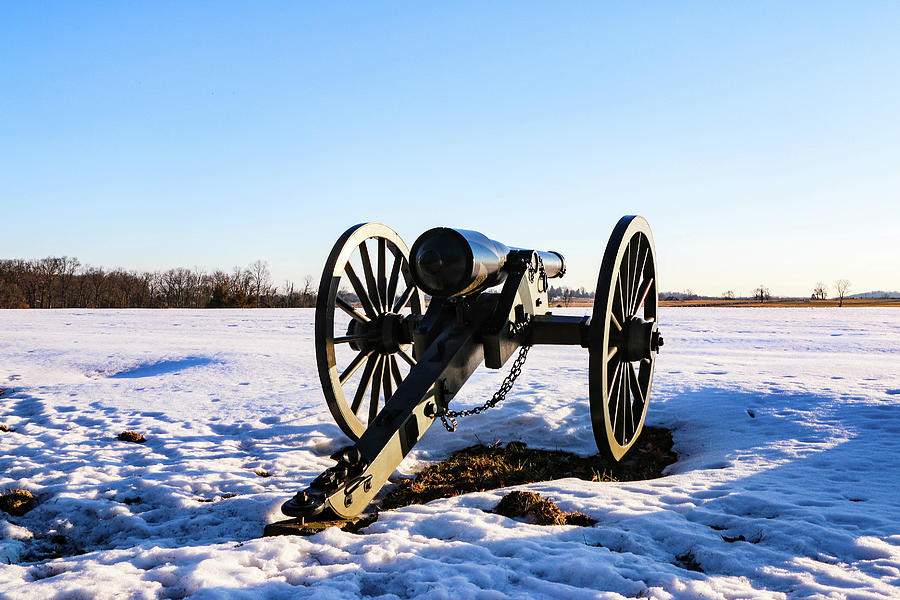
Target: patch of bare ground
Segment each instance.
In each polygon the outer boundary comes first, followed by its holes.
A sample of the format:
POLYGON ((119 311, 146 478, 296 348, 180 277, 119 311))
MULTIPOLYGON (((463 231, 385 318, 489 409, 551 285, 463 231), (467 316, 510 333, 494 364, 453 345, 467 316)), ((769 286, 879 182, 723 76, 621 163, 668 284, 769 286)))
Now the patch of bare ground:
POLYGON ((117 435, 117 440, 122 441, 136 443, 145 443, 146 439, 144 435, 136 431, 126 430, 117 435))
POLYGON ((0 510, 14 516, 21 516, 25 514, 33 508, 35 503, 35 497, 30 491, 22 489, 9 489, 0 495, 0 510))
POLYGON ((565 513, 554 503, 533 492, 519 491, 513 491, 502 498, 495 508, 493 512, 512 518, 521 518, 538 525, 566 525, 593 526, 597 521, 580 512, 571 512, 565 513))
MULTIPOLYGON (((662 477, 664 468, 676 462, 671 431, 664 428, 645 426, 638 440, 624 459, 618 462, 600 455, 585 457, 568 452, 530 449, 522 442, 511 442, 503 446, 499 443, 489 446, 477 445, 458 451, 442 462, 426 467, 412 479, 404 480, 377 502, 373 511, 351 520, 311 521, 307 523, 298 519, 281 521, 267 525, 264 535, 312 535, 332 526, 353 533, 365 533, 364 529, 378 519, 378 512, 467 493, 537 482, 573 477, 589 481, 606 482, 646 480, 662 477)), ((580 513, 564 513, 554 503, 531 492, 513 491, 501 500, 493 512, 543 525, 566 525, 592 526, 596 521, 580 513)))
POLYGON ((385 496, 381 509, 391 509, 472 492, 571 477, 592 481, 630 481, 651 479, 661 477, 663 469, 677 460, 670 431, 664 428, 644 427, 639 440, 622 461, 617 462, 599 455, 584 457, 568 452, 531 449, 521 442, 510 442, 504 447, 497 444, 491 446, 477 445, 459 451, 443 462, 426 467, 412 479, 403 481, 385 496))
POLYGON ((0 432, 9 432, 16 431, 4 424, 0 423, 0 432))

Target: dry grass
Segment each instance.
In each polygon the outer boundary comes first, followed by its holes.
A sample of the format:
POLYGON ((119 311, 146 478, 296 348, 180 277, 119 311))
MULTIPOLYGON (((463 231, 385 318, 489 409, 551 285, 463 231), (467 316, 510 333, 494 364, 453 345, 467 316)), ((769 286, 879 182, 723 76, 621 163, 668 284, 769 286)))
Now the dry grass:
POLYGON ((117 440, 122 441, 136 443, 145 443, 146 439, 144 435, 136 431, 130 430, 126 430, 117 435, 117 440))
POLYGON ((495 508, 493 512, 512 518, 523 518, 538 525, 566 525, 593 526, 597 521, 581 513, 575 512, 563 513, 556 504, 542 497, 536 493, 523 491, 513 491, 502 498, 495 508))
POLYGON ((645 427, 638 442, 625 459, 618 463, 600 456, 583 457, 567 452, 528 449, 522 442, 511 442, 504 447, 477 445, 458 451, 445 461, 425 468, 413 479, 404 481, 384 497, 382 508, 390 509, 472 492, 568 477, 575 477, 591 481, 628 481, 658 478, 666 466, 675 462, 677 457, 672 451, 672 438, 668 429, 645 427))
MULTIPOLYGON (((377 520, 379 510, 387 510, 471 492, 570 477, 599 482, 644 480, 661 477, 665 467, 675 462, 677 457, 672 450, 673 442, 670 430, 656 427, 644 427, 639 440, 624 459, 618 463, 600 456, 583 457, 567 452, 528 449, 523 442, 510 442, 504 447, 497 443, 490 446, 478 445, 458 451, 445 461, 425 468, 412 479, 403 481, 386 495, 373 511, 352 520, 298 522, 291 520, 267 525, 265 535, 312 535, 329 527, 335 526, 352 533, 364 533, 365 528, 377 520)), ((564 513, 552 502, 530 492, 516 491, 505 495, 494 511, 510 517, 523 518, 540 525, 562 525, 593 526, 596 521, 580 513, 564 513)))
POLYGON ((35 497, 30 491, 22 489, 9 489, 4 493, 0 495, 0 510, 14 516, 21 516, 34 508, 35 501, 35 497))
POLYGON ((0 432, 10 432, 15 430, 11 428, 4 424, 0 424, 0 432))
POLYGON ((260 477, 267 478, 271 476, 271 473, 268 472, 262 469, 257 469, 253 471, 256 475, 260 477))

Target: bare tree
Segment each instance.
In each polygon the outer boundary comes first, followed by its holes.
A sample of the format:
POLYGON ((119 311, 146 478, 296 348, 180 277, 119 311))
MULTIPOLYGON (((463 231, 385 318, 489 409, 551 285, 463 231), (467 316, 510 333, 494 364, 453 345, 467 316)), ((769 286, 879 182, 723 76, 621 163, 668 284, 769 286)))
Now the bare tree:
POLYGON ((839 307, 842 306, 843 300, 847 293, 850 289, 851 285, 850 281, 846 279, 837 279, 834 284, 835 293, 839 300, 839 307))
POLYGON ((198 278, 190 269, 179 267, 165 272, 162 276, 163 291, 165 295, 167 305, 171 307, 180 308, 189 307, 194 297, 198 282, 198 278))
POLYGON ((304 278, 302 291, 300 292, 299 305, 301 307, 312 307, 316 306, 317 300, 317 292, 313 285, 313 279, 310 275, 306 275, 304 278))
POLYGON ((24 307, 33 308, 37 307, 37 297, 39 284, 34 261, 17 260, 13 262, 14 282, 22 294, 24 307))
POLYGON ((88 287, 89 295, 87 299, 87 307, 94 308, 101 308, 101 296, 107 284, 107 275, 105 271, 102 267, 95 268, 87 266, 84 272, 88 287))
POLYGON ((812 299, 825 300, 827 297, 827 289, 824 283, 820 282, 817 282, 813 290, 812 295, 812 299))
POLYGON ((16 259, 0 259, 0 308, 85 308, 224 307, 275 306, 308 307, 316 305, 316 294, 311 277, 307 276, 300 288, 287 281, 284 294, 269 283, 270 277, 266 263, 259 261, 253 265, 254 270, 236 267, 231 274, 221 271, 206 274, 201 268, 188 269, 184 268, 170 269, 162 273, 129 271, 119 267, 109 271, 101 267, 82 266, 78 259, 62 256, 36 260, 16 259))
POLYGON ((734 300, 735 296, 735 293, 731 290, 727 290, 722 294, 722 298, 726 300, 734 300))
POLYGON ((251 297, 252 283, 252 276, 249 270, 238 267, 234 267, 232 273, 229 284, 230 286, 232 295, 241 296, 245 299, 251 297))
POLYGON ((753 291, 754 297, 762 303, 770 299, 770 291, 767 287, 762 284, 753 291))
POLYGON ((71 296, 71 288, 76 276, 76 273, 81 264, 78 258, 62 256, 63 265, 60 280, 60 294, 63 306, 70 307, 73 303, 71 296))
POLYGON ((43 308, 46 300, 46 308, 53 308, 53 290, 57 282, 57 278, 63 269, 65 259, 56 257, 47 257, 37 262, 36 269, 38 275, 39 289, 38 287, 39 296, 38 305, 43 308))
POLYGON ((290 308, 294 307, 295 298, 294 283, 289 280, 285 280, 284 286, 284 293, 282 301, 282 306, 285 308, 290 308))
POLYGON ((271 284, 270 275, 267 262, 258 260, 249 266, 250 282, 251 288, 256 298, 256 307, 260 308, 260 299, 262 295, 266 295, 271 284))

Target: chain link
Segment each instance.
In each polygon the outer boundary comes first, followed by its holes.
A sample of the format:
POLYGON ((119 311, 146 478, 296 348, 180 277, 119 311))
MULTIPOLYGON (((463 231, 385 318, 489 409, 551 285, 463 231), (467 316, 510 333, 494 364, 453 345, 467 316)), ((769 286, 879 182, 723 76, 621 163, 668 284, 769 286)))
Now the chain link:
MULTIPOLYGON (((481 406, 470 409, 455 411, 446 410, 438 415, 448 432, 455 432, 458 426, 457 419, 462 417, 479 414, 484 411, 494 407, 505 399, 506 395, 511 389, 515 381, 521 373, 522 367, 526 360, 530 345, 524 345, 519 348, 519 353, 513 363, 510 371, 504 379, 498 391, 487 401, 481 406)), ((513 323, 510 332, 514 335, 519 335, 526 329, 528 322, 513 323)))

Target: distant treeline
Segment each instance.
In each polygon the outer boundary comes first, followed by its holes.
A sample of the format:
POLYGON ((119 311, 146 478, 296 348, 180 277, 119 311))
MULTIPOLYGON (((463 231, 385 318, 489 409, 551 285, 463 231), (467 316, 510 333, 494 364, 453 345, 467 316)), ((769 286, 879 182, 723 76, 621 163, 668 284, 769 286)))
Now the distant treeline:
POLYGON ((64 256, 31 260, 19 259, 0 259, 0 308, 234 308, 257 307, 315 307, 316 293, 309 276, 298 287, 288 280, 281 288, 272 284, 267 262, 257 261, 245 268, 235 267, 229 272, 218 270, 208 273, 200 269, 174 268, 166 271, 142 272, 82 265, 78 259, 64 256))
POLYGON ((595 296, 595 292, 591 290, 590 291, 583 287, 577 288, 571 288, 564 286, 555 287, 551 285, 548 289, 548 297, 551 302, 560 302, 568 306, 571 301, 581 301, 593 299, 595 296))

